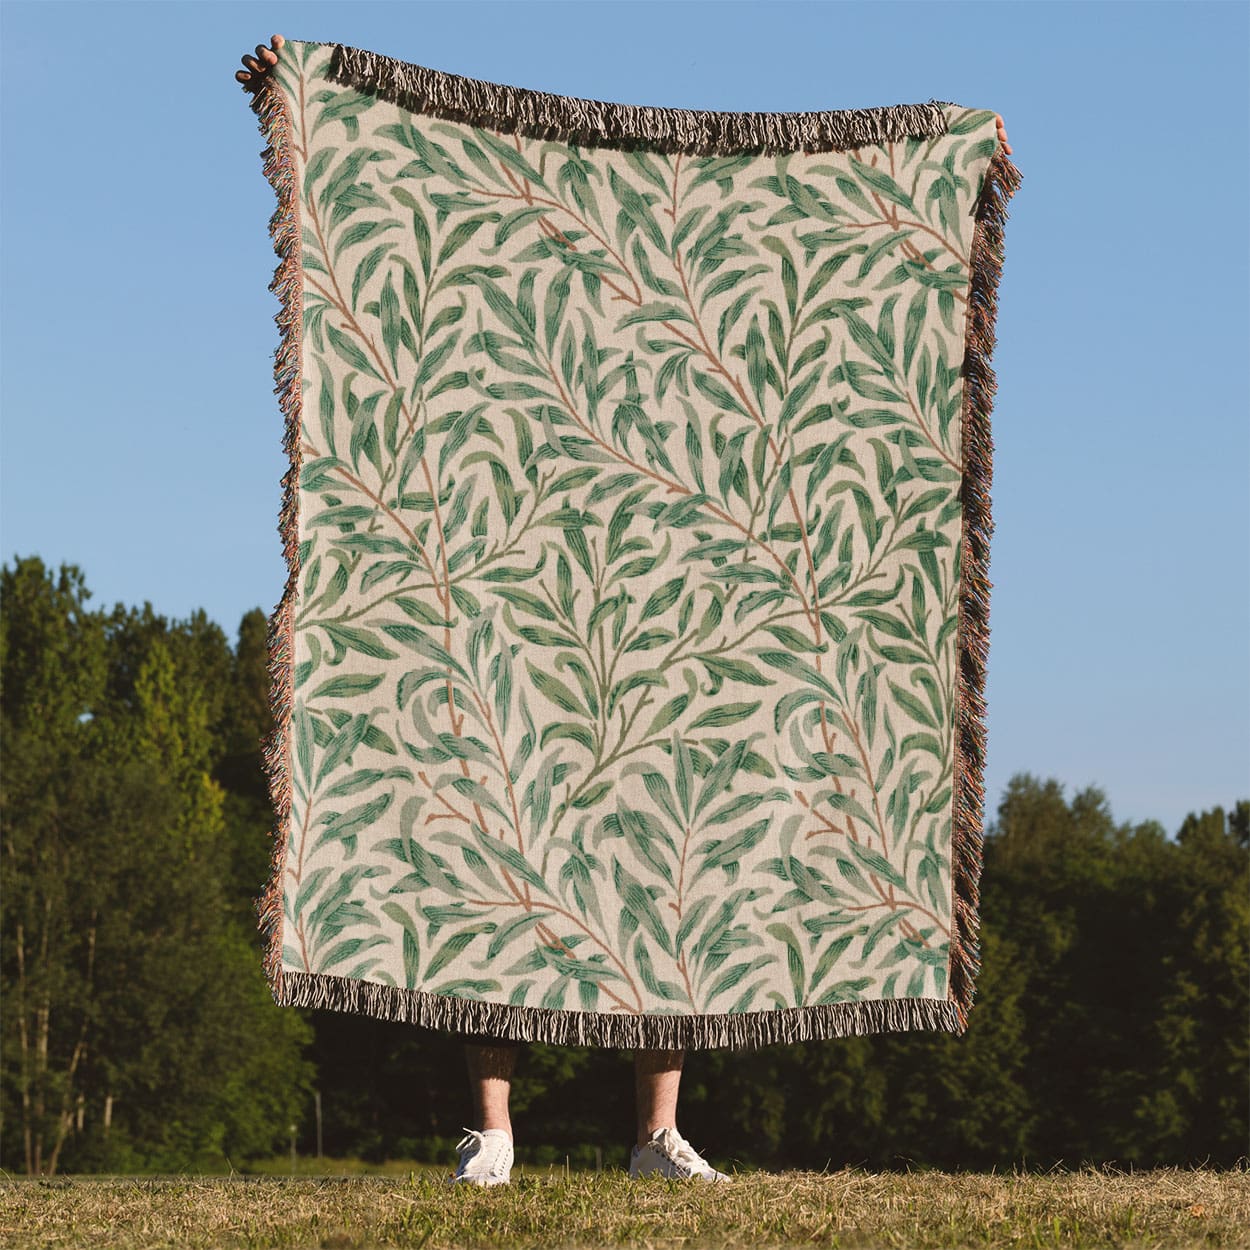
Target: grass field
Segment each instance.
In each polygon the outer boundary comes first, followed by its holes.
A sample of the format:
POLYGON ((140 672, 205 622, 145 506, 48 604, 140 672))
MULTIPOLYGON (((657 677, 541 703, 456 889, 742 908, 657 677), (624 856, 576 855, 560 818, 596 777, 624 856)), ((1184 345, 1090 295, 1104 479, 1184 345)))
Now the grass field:
POLYGON ((73 1177, 0 1181, 0 1242, 7 1250, 165 1247, 346 1250, 377 1246, 444 1247, 728 1247, 909 1247, 1250 1247, 1250 1171, 1161 1170, 1132 1173, 1090 1169, 1073 1172, 987 1174, 830 1172, 740 1173, 727 1185, 653 1180, 632 1182, 619 1170, 596 1174, 514 1168, 512 1186, 490 1190, 446 1185, 447 1169, 409 1169, 400 1175, 279 1176, 73 1177))

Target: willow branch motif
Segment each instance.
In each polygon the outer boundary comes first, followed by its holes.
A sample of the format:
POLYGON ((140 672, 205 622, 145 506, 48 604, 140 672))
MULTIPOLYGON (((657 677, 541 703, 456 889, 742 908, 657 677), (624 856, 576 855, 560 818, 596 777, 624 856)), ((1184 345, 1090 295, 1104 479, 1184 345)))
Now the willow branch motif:
MULTIPOLYGON (((309 64, 284 71, 295 103, 305 209, 306 328, 322 383, 302 429, 307 551, 298 623, 306 657, 297 672, 300 818, 291 915, 304 971, 342 966, 394 983, 369 952, 388 938, 342 932, 379 923, 354 890, 387 870, 305 877, 305 856, 334 843, 345 855, 385 812, 401 831, 374 844, 398 866, 371 894, 402 935, 406 985, 471 998, 507 988, 510 1003, 562 1009, 571 990, 583 1010, 733 1012, 854 1000, 872 984, 885 996, 943 995, 952 923, 942 891, 951 785, 958 546, 944 533, 959 516, 958 371, 928 310, 932 298, 952 334, 970 270, 953 207, 969 181, 922 140, 893 140, 833 171, 819 155, 763 158, 627 152, 604 157, 453 122, 424 126, 352 92, 312 90, 309 64), (366 797, 343 814, 324 807, 340 788, 366 797), (382 664, 404 655, 412 665, 392 689, 382 664), (362 764, 375 751, 416 767, 362 764), (788 970, 788 998, 764 970, 788 970), (778 835, 781 854, 751 854, 778 835), (391 701, 360 713, 366 696, 391 701)), ((952 122, 974 136, 986 118, 971 113, 952 122)))

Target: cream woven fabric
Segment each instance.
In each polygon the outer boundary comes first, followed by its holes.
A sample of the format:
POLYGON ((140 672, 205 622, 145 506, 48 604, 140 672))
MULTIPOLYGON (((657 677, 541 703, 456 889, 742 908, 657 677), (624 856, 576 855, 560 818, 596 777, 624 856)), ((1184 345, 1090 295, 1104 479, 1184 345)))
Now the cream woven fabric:
POLYGON ((276 999, 511 1037, 615 1045, 733 1046, 899 1028, 964 1029, 975 975, 988 587, 990 353, 1005 201, 1020 178, 996 142, 994 113, 945 103, 828 114, 704 114, 576 101, 463 79, 333 45, 291 41, 255 104, 268 139, 283 340, 276 363, 292 461, 281 520, 291 579, 270 624, 275 730, 268 755, 278 826, 262 914, 276 999))

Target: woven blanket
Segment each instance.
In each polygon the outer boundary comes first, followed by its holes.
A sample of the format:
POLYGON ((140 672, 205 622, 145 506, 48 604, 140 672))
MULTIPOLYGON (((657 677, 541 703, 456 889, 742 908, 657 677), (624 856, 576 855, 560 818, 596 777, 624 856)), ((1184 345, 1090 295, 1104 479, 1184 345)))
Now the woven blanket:
POLYGON ((291 40, 251 102, 266 138, 281 339, 274 367, 290 459, 279 522, 289 574, 269 631, 273 728, 265 756, 276 819, 270 876, 258 905, 268 979, 277 1003, 338 1009, 477 1035, 621 1047, 734 1047, 891 1030, 965 1030, 976 978, 989 581, 992 352, 1006 204, 1020 177, 997 143, 994 112, 943 102, 811 113, 732 113, 608 104, 477 81, 343 46, 291 40))

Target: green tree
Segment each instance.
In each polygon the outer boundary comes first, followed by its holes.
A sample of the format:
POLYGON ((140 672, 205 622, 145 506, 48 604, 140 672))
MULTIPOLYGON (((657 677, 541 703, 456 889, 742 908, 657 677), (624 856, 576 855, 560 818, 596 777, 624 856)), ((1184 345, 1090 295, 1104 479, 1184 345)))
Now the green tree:
POLYGON ((91 786, 84 769, 91 737, 89 719, 103 692, 108 671, 102 622, 86 606, 89 595, 82 574, 71 566, 54 575, 35 557, 0 572, 0 724, 3 730, 5 765, 0 783, 0 828, 3 834, 0 885, 4 897, 2 975, 4 993, 3 1082, 6 1132, 11 1141, 20 1132, 21 1152, 27 1172, 54 1171, 73 1120, 90 1043, 99 914, 90 900, 82 907, 85 864, 69 849, 89 807, 91 786))
POLYGON ((1182 903, 1174 930, 1165 935, 1160 1004, 1153 1034, 1162 1056, 1159 1084, 1144 1096, 1136 1112, 1154 1152, 1173 1158, 1229 1164, 1246 1154, 1250 1140, 1250 836, 1250 801, 1238 801, 1229 818, 1222 808, 1187 817, 1178 833, 1175 877, 1182 903))
POLYGON ((1231 1163, 1244 1150, 1247 1092, 1245 987, 1250 933, 1246 902, 1247 853, 1225 830, 1224 817, 1189 819, 1175 841, 1156 823, 1116 824, 1101 792, 1091 787, 1065 802, 1059 783, 1020 775, 1010 782, 986 846, 983 922, 1011 936, 1027 967, 1028 1098, 1035 1112, 1023 1154, 1030 1163, 1113 1161, 1141 1166, 1209 1161, 1231 1163))
POLYGON ((263 747, 274 726, 269 703, 267 620, 258 608, 242 616, 230 667, 226 699, 213 737, 221 748, 212 773, 224 791, 223 810, 230 856, 229 905, 242 924, 253 930, 257 923, 257 905, 268 876, 273 833, 273 814, 263 762, 263 747))
POLYGON ((0 1090, 5 1114, 0 1139, 6 1158, 19 1154, 28 1173, 49 1173, 65 1168, 223 1167, 225 1156, 263 1153, 279 1142, 310 1089, 310 1069, 299 1055, 309 1033, 301 1015, 274 1007, 262 975, 257 935, 228 908, 231 867, 222 790, 210 771, 220 752, 213 725, 223 719, 233 661, 222 635, 201 614, 172 626, 145 608, 92 614, 82 574, 71 566, 54 575, 32 557, 0 573, 0 654, 6 763, 1 801, 4 906, 0 985, 7 1007, 0 1036, 0 1090))

